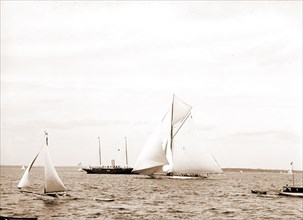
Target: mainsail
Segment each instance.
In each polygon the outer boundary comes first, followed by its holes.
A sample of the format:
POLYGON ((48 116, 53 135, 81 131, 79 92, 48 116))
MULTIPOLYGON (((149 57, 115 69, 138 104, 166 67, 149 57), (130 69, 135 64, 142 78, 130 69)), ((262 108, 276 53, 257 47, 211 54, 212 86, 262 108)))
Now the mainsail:
POLYGON ((46 146, 45 151, 45 165, 44 169, 45 177, 45 186, 44 191, 45 193, 62 192, 66 191, 66 188, 59 177, 56 171, 52 161, 49 153, 48 146, 46 146))
POLYGON ((44 150, 45 156, 45 168, 44 166, 45 180, 44 193, 65 192, 66 188, 59 177, 55 169, 49 153, 48 146, 48 135, 45 131, 46 139, 46 144, 44 145, 43 146, 30 164, 25 171, 18 185, 18 188, 22 188, 30 186, 30 182, 29 175, 30 171, 41 151, 44 150))
POLYGON ((218 173, 222 172, 221 168, 214 159, 211 153, 206 150, 208 149, 203 148, 203 142, 200 137, 198 131, 194 125, 192 117, 190 116, 183 125, 181 130, 180 128, 178 134, 174 136, 173 141, 173 145, 172 149, 173 153, 173 164, 174 164, 172 172, 176 175, 181 174, 201 174, 218 173))
POLYGON ((194 125, 191 113, 192 106, 191 106, 179 99, 174 94, 170 112, 170 114, 166 114, 160 125, 155 129, 142 151, 137 160, 133 171, 142 174, 151 175, 157 171, 165 165, 164 169, 165 171, 174 175, 196 175, 214 173, 220 173, 223 171, 210 152, 203 148, 203 143, 197 130, 194 125))

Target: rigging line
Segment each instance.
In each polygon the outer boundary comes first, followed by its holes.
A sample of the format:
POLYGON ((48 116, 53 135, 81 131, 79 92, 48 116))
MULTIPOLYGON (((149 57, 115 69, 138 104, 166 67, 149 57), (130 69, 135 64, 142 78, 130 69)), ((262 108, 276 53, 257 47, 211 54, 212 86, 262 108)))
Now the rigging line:
POLYGON ((169 111, 169 109, 165 114, 161 121, 162 122, 163 122, 165 118, 169 111))
POLYGON ((192 108, 192 106, 189 110, 189 111, 185 118, 182 122, 182 123, 179 127, 178 129, 172 137, 173 138, 174 138, 184 124, 187 120, 188 118, 191 114, 191 112, 190 112, 192 108))
POLYGON ((212 157, 221 170, 222 170, 222 168, 215 158, 212 153, 210 153, 212 157))

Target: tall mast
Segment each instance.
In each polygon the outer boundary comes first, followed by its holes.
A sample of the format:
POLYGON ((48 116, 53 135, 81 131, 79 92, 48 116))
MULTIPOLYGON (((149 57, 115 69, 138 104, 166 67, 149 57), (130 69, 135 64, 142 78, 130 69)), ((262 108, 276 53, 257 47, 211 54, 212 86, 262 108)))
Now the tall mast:
POLYGON ((47 131, 43 131, 45 132, 46 144, 47 147, 48 145, 48 135, 47 131))
POLYGON ((125 137, 124 136, 125 140, 125 146, 126 160, 126 165, 128 168, 128 158, 127 145, 127 138, 125 137))
POLYGON ((172 151, 173 145, 173 117, 174 101, 174 93, 173 96, 172 106, 171 115, 171 119, 170 134, 170 142, 171 156, 172 162, 173 160, 173 149, 172 151))
POLYGON ((99 163, 101 167, 101 148, 100 141, 100 137, 98 137, 99 145, 99 163))
POLYGON ((172 107, 171 112, 171 121, 170 136, 170 147, 172 151, 173 142, 172 144, 173 138, 173 116, 174 102, 174 93, 173 95, 172 107))
POLYGON ((293 183, 293 187, 295 185, 294 182, 294 173, 293 166, 293 162, 291 162, 292 170, 292 175, 293 183))

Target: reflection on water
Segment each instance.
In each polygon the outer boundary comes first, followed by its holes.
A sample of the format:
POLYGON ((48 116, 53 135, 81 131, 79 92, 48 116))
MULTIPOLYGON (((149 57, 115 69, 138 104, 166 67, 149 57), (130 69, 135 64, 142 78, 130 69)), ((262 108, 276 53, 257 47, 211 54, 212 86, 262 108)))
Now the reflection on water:
MULTIPOLYGON (((297 198, 278 196, 278 191, 284 184, 291 184, 292 180, 291 175, 276 173, 263 173, 253 172, 247 173, 227 172, 222 175, 213 175, 209 179, 195 180, 189 179, 185 180, 177 179, 150 179, 144 176, 132 175, 88 175, 84 172, 78 172, 78 168, 57 168, 58 172, 62 180, 68 189, 71 196, 59 199, 18 192, 17 185, 23 173, 19 167, 1 167, 1 215, 8 216, 38 217, 40 219, 48 219, 52 218, 63 219, 85 219, 89 218, 104 219, 221 219, 255 219, 259 218, 278 219, 301 219, 303 213, 302 198, 297 198), (252 194, 250 189, 255 189, 268 191, 267 195, 252 194)), ((35 190, 39 193, 43 192, 43 169, 34 167, 31 176, 35 190)), ((296 181, 302 181, 302 174, 296 174, 296 181)))

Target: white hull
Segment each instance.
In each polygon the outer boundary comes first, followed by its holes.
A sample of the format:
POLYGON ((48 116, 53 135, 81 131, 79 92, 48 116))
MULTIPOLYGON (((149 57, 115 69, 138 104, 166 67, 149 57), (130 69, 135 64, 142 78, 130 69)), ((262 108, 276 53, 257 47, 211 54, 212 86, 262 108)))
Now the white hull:
POLYGON ((208 177, 206 176, 200 176, 196 177, 190 176, 170 176, 167 178, 174 179, 181 179, 185 180, 192 179, 205 179, 208 177))
POLYGON ((303 193, 298 193, 288 192, 284 192, 282 191, 278 194, 281 195, 289 196, 298 197, 303 197, 303 193))
POLYGON ((207 175, 203 176, 171 176, 164 174, 154 174, 152 175, 148 175, 150 178, 155 179, 172 179, 189 180, 199 180, 208 178, 208 176, 207 175))

